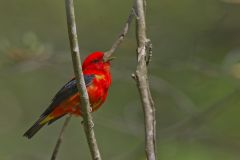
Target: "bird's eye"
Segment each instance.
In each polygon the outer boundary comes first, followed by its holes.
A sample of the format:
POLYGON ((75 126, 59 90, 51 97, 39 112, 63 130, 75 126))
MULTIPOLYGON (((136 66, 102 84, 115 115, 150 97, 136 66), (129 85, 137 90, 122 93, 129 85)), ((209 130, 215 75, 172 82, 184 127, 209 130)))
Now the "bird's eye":
POLYGON ((92 59, 92 63, 96 63, 100 61, 98 59, 94 59, 93 61, 92 59))

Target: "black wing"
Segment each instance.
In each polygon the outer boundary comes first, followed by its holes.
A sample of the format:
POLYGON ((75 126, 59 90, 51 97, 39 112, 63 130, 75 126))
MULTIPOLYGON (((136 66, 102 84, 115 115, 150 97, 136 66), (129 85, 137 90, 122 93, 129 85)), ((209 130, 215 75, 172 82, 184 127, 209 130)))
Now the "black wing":
MULTIPOLYGON (((74 78, 68 82, 60 89, 52 100, 52 103, 50 105, 44 112, 41 116, 42 117, 43 117, 51 113, 55 108, 57 106, 64 100, 70 97, 78 92, 77 85, 77 80, 74 78)), ((92 81, 95 76, 92 74, 88 75, 84 75, 84 78, 86 86, 89 86, 92 82, 92 81)))
MULTIPOLYGON (((53 111, 57 105, 61 103, 64 100, 78 92, 77 86, 76 83, 76 79, 74 78, 71 80, 62 87, 58 92, 53 99, 51 104, 45 111, 41 116, 30 129, 28 129, 24 134, 27 138, 31 138, 46 124, 41 124, 41 121, 53 111)), ((87 86, 91 84, 94 77, 94 75, 84 75, 84 78, 86 85, 87 86)), ((55 121, 65 115, 64 113, 63 115, 62 115, 51 120, 47 123, 49 124, 53 123, 55 121)))

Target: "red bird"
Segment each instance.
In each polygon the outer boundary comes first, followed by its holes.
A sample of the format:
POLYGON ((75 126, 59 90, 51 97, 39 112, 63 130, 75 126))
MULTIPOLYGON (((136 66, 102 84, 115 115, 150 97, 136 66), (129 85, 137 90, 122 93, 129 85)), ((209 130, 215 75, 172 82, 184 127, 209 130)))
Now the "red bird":
MULTIPOLYGON (((105 101, 108 94, 108 90, 111 84, 110 62, 113 58, 110 57, 106 60, 103 58, 104 54, 103 52, 94 52, 88 56, 84 61, 83 65, 82 65, 84 77, 87 89, 92 110, 93 111, 97 110, 105 101)), ((77 83, 75 77, 73 79, 66 83, 57 93, 53 99, 50 105, 43 113, 40 117, 31 128, 24 133, 24 137, 31 138, 46 124, 50 124, 67 114, 77 115, 77 116, 81 115, 81 106, 79 106, 80 101, 80 97, 78 91, 76 83, 77 83)))

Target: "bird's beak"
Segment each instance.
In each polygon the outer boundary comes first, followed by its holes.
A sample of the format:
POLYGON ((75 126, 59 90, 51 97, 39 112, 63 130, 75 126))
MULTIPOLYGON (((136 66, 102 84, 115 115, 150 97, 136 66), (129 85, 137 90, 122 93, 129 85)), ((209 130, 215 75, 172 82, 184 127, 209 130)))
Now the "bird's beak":
POLYGON ((104 62, 109 62, 115 59, 116 57, 111 56, 109 57, 104 58, 104 62))
POLYGON ((115 59, 117 57, 112 57, 112 56, 108 58, 108 61, 111 61, 115 59))

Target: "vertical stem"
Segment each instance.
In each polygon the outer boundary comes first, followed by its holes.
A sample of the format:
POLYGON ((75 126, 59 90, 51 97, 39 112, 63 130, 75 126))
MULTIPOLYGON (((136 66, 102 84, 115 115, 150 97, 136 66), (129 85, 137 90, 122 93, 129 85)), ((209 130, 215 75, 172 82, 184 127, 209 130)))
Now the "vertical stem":
POLYGON ((74 8, 73 0, 65 0, 66 11, 67 19, 68 32, 70 44, 71 49, 74 72, 76 77, 78 90, 79 90, 80 98, 80 104, 83 117, 83 120, 84 128, 91 154, 93 160, 101 160, 101 156, 98 147, 93 128, 93 122, 92 117, 90 113, 91 107, 90 109, 89 97, 87 92, 83 74, 82 69, 80 53, 78 43, 77 32, 75 19, 74 8))
POLYGON ((54 150, 52 154, 51 160, 55 160, 57 156, 59 149, 63 139, 63 135, 66 128, 71 118, 70 114, 65 120, 63 126, 61 130, 56 144, 54 150))
POLYGON ((136 29, 137 27, 136 34, 137 42, 138 46, 137 51, 137 60, 138 62, 136 72, 134 76, 135 80, 136 80, 141 99, 144 113, 145 127, 145 147, 146 155, 148 160, 156 160, 155 145, 156 128, 155 111, 154 103, 151 94, 149 86, 147 63, 148 59, 150 53, 148 53, 148 45, 150 41, 151 40, 147 39, 146 32, 146 23, 145 19, 146 1, 142 0, 136 0, 136 6, 137 18, 136 29))

